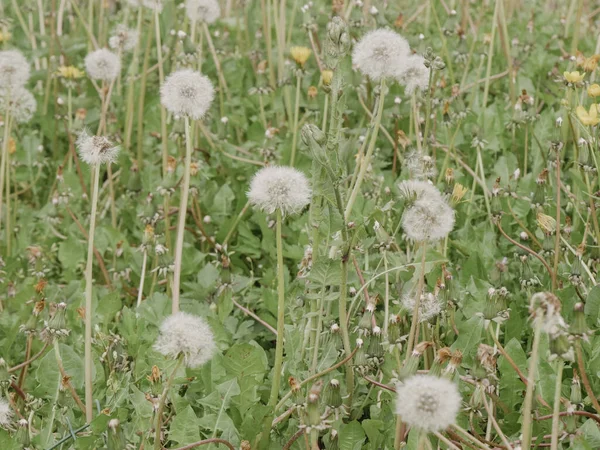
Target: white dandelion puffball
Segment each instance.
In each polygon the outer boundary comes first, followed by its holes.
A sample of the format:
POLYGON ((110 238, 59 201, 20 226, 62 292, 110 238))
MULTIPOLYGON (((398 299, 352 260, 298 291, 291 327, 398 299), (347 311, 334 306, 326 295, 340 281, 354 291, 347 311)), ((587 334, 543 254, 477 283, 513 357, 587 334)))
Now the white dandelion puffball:
MULTIPOLYGON (((425 293, 420 296, 418 319, 420 323, 428 321, 441 313, 442 309, 442 304, 439 298, 432 293, 425 293)), ((401 302, 403 308, 412 316, 415 305, 416 295, 412 294, 403 296, 401 302)))
POLYGON ((111 81, 117 78, 121 69, 121 63, 118 55, 107 49, 99 49, 88 54, 85 58, 85 67, 89 77, 95 80, 111 81))
POLYGON ((30 76, 30 67, 29 63, 20 51, 14 50, 6 50, 4 51, 0 51, 0 87, 3 89, 12 89, 24 86, 30 76))
POLYGON ((402 71, 410 52, 410 48, 408 42, 401 36, 395 32, 387 29, 379 29, 370 32, 363 36, 360 40, 354 47, 352 58, 353 64, 365 75, 375 81, 379 81, 383 78, 389 78, 394 77, 402 71))
POLYGON ((220 7, 217 0, 186 0, 185 5, 187 16, 193 22, 203 22, 210 24, 216 21, 220 16, 220 7))
POLYGON ((129 51, 133 50, 136 46, 138 42, 139 38, 138 32, 134 29, 130 28, 123 24, 120 24, 116 27, 114 35, 109 38, 109 46, 113 49, 118 49, 120 48, 125 51, 129 51))
POLYGON ((311 189, 308 181, 303 173, 291 167, 279 166, 270 166, 259 170, 254 176, 250 184, 250 189, 247 194, 251 203, 266 213, 271 214, 277 210, 281 210, 283 215, 298 213, 311 201, 311 189))
POLYGON ((414 428, 420 429, 427 432, 441 432, 454 423, 461 406, 461 397, 456 384, 449 380, 429 375, 414 375, 397 386, 396 413, 401 417, 403 422, 414 428))
POLYGON ((424 197, 418 200, 404 211, 401 221, 403 229, 408 238, 419 242, 430 241, 436 241, 445 238, 452 231, 455 221, 455 211, 442 199, 424 197))
POLYGON ((93 166, 95 165, 104 163, 109 164, 116 160, 119 152, 119 147, 114 145, 106 136, 97 136, 89 135, 85 129, 79 135, 76 142, 81 159, 86 163, 93 166))
POLYGON ((0 427, 7 429, 10 429, 13 416, 13 413, 8 402, 3 398, 0 397, 0 427))
POLYGON ((18 123, 27 123, 33 116, 37 107, 37 103, 35 98, 31 92, 21 86, 19 86, 12 89, 5 89, 0 91, 0 110, 9 112, 10 116, 18 123))
POLYGON ((163 4, 162 0, 142 0, 142 4, 147 8, 148 8, 155 12, 161 12, 163 8, 163 4))
POLYGON ((181 116, 186 116, 196 119, 201 119, 207 112, 214 98, 214 89, 210 79, 196 71, 188 69, 184 69, 172 73, 166 79, 160 89, 161 99, 161 103, 167 110, 173 114, 181 116))
POLYGON ((436 199, 443 200, 440 191, 430 182, 422 180, 404 180, 398 186, 398 188, 402 197, 409 201, 415 201, 426 197, 430 199, 436 199))
POLYGON ((192 368, 199 367, 211 359, 216 349, 216 346, 211 328, 202 317, 183 312, 178 312, 164 319, 160 327, 160 333, 154 345, 154 349, 165 356, 175 359, 182 353, 187 367, 192 368))
POLYGON ((405 86, 405 94, 410 95, 416 90, 423 91, 427 90, 429 84, 430 70, 424 64, 425 61, 423 57, 419 55, 411 55, 406 60, 406 64, 397 75, 397 79, 399 83, 405 86))

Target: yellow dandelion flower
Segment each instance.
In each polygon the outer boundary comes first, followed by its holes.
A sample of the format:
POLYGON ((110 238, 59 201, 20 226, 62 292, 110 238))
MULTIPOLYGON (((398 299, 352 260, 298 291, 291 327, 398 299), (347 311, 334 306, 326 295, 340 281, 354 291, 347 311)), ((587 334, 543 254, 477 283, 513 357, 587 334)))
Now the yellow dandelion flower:
POLYGON ((556 230, 556 220, 552 217, 543 213, 539 212, 537 215, 537 222, 540 227, 546 234, 550 234, 556 230))
POLYGON ((294 61, 301 66, 303 66, 311 55, 312 52, 310 48, 299 46, 295 46, 290 49, 290 54, 294 61))
POLYGON ((563 74, 566 81, 570 83, 577 83, 582 82, 585 76, 585 73, 581 73, 581 75, 579 71, 568 72, 566 70, 563 74))
POLYGON ((452 199, 453 203, 457 204, 461 201, 468 190, 469 189, 459 183, 455 183, 452 194, 452 199))
POLYGON ((333 71, 329 70, 324 70, 321 74, 323 82, 324 85, 329 86, 331 83, 333 76, 333 71))
POLYGON ((77 68, 73 66, 62 66, 58 68, 58 72, 57 73, 60 77, 68 79, 76 79, 81 78, 84 76, 84 72, 77 68))
POLYGON ((600 96, 600 85, 595 83, 595 84, 590 85, 587 90, 588 95, 592 97, 596 97, 600 96))
POLYGON ((6 42, 10 40, 12 38, 12 34, 9 31, 5 30, 0 30, 0 43, 6 42))
POLYGON ((576 108, 576 113, 579 119, 583 125, 594 126, 600 123, 600 118, 598 118, 598 113, 596 104, 592 104, 588 112, 584 107, 580 106, 576 108))

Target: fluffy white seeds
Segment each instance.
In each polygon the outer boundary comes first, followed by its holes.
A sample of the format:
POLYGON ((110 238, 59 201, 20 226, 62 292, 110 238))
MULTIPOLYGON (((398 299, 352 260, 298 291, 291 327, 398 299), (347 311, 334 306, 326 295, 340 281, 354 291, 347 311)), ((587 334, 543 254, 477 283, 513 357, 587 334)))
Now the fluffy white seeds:
POLYGON ((10 116, 18 123, 27 123, 33 116, 37 107, 37 103, 33 94, 20 85, 11 89, 0 90, 0 110, 9 112, 10 116))
POLYGON ((419 55, 411 55, 406 60, 406 65, 397 75, 397 79, 399 83, 405 85, 405 94, 410 95, 417 89, 424 92, 428 87, 429 81, 430 71, 431 70, 424 65, 425 59, 419 55))
POLYGON ((162 0, 142 0, 142 4, 147 8, 148 8, 155 12, 161 12, 163 8, 163 4, 162 0))
POLYGON ((407 206, 403 214, 401 223, 404 231, 408 238, 419 242, 428 241, 436 241, 445 237, 452 231, 455 221, 455 213, 442 196, 439 190, 435 186, 425 181, 412 180, 402 182, 399 186, 401 194, 407 201, 407 206))
POLYGON ((5 51, 0 51, 0 87, 3 89, 13 89, 24 86, 30 76, 30 67, 28 62, 21 52, 16 50, 7 50, 5 51))
MULTIPOLYGON (((426 293, 421 295, 421 298, 419 304, 419 312, 418 318, 419 322, 426 322, 440 314, 442 310, 442 305, 438 297, 431 293, 426 293)), ((407 311, 409 315, 412 315, 414 311, 416 296, 414 295, 405 295, 401 301, 402 307, 407 311)))
POLYGON ((129 51, 133 50, 136 46, 138 42, 139 37, 138 32, 134 29, 129 28, 123 24, 119 24, 116 28, 113 36, 109 37, 109 46, 114 49, 118 49, 120 48, 124 51, 129 51))
POLYGON ((396 414, 400 415, 403 421, 410 426, 428 432, 441 432, 454 423, 461 406, 461 397, 455 384, 449 380, 429 375, 416 375, 409 378, 397 386, 396 414))
POLYGON ((191 368, 199 367, 211 359, 216 349, 216 346, 211 328, 202 317, 183 312, 178 312, 166 318, 162 323, 160 327, 160 333, 154 345, 155 350, 164 355, 174 359, 183 354, 185 364, 191 368))
POLYGON ((401 36, 393 31, 386 29, 379 29, 370 32, 363 36, 361 40, 355 45, 352 56, 353 64, 365 75, 377 82, 383 78, 391 78, 397 76, 405 66, 410 52, 410 48, 408 42, 401 36))
POLYGON ((187 116, 193 119, 200 119, 206 114, 214 98, 214 89, 211 82, 207 77, 196 71, 186 69, 175 72, 169 75, 161 87, 160 91, 161 97, 161 102, 166 109, 173 114, 181 116, 187 116))
POLYGON ((119 75, 121 68, 121 64, 118 55, 107 49, 99 49, 88 54, 85 59, 85 64, 86 70, 90 78, 97 80, 112 81, 119 75))
POLYGON ((80 133, 76 142, 81 159, 88 164, 93 166, 99 164, 109 164, 115 161, 118 155, 119 147, 114 145, 106 136, 93 136, 88 134, 86 130, 85 130, 80 133))
POLYGON ((271 166, 262 169, 255 174, 250 185, 250 189, 247 194, 249 199, 252 204, 267 213, 271 214, 277 210, 281 210, 284 215, 298 213, 310 202, 311 196, 311 190, 307 179, 303 173, 291 167, 271 166))
POLYGON ((192 22, 203 22, 210 24, 216 21, 220 15, 220 7, 217 0, 186 0, 185 5, 187 15, 192 22))
POLYGON ((8 402, 4 398, 0 398, 0 427, 7 429, 10 429, 13 415, 13 413, 8 402))

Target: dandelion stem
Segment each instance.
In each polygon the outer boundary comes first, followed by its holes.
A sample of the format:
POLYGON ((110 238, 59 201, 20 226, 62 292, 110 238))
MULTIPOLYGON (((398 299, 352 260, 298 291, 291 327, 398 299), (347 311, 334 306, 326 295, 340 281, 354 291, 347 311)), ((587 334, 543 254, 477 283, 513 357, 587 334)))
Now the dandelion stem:
MULTIPOLYGON (((4 178, 7 171, 9 148, 10 135, 11 123, 12 122, 9 111, 6 111, 5 115, 4 126, 4 130, 2 152, 0 166, 0 225, 2 221, 2 213, 3 209, 2 206, 3 200, 4 178)), ((7 191, 7 198, 9 194, 7 191)))
POLYGON ((184 358, 182 353, 178 358, 175 366, 172 372, 167 381, 160 398, 158 407, 156 413, 155 437, 154 448, 156 450, 162 450, 161 433, 162 414, 168 393, 171 387, 176 374, 182 363, 184 358))
POLYGON ((424 241, 421 248, 422 254, 419 279, 418 284, 413 311, 410 333, 409 333, 406 356, 405 363, 412 353, 415 343, 418 339, 419 308, 424 288, 425 274, 425 265, 427 245, 426 241, 424 241))
POLYGON ((86 286, 85 291, 85 337, 84 341, 85 353, 84 373, 85 383, 86 422, 91 422, 93 416, 92 353, 91 341, 92 337, 92 298, 93 278, 92 274, 95 227, 97 211, 100 169, 100 164, 93 165, 92 186, 91 213, 88 237, 88 247, 85 277, 86 286))
POLYGON ((290 166, 294 167, 296 152, 298 131, 299 111, 300 96, 300 92, 302 77, 299 69, 296 74, 297 81, 296 84, 295 100, 293 130, 292 146, 290 162, 290 166))
POLYGON ((177 233, 174 256, 174 268, 172 294, 172 313, 179 312, 180 294, 180 283, 182 260, 182 255, 184 236, 184 232, 187 208, 189 190, 192 146, 192 143, 190 134, 191 128, 189 117, 185 116, 184 121, 186 150, 184 168, 184 173, 178 217, 177 233))
POLYGON ((554 404, 552 419, 551 450, 558 450, 559 419, 560 409, 561 391, 563 370, 564 366, 564 362, 559 358, 557 362, 557 367, 555 387, 554 404))
POLYGON ((532 421, 532 410, 533 396, 535 385, 537 364, 542 322, 536 319, 534 327, 534 333, 528 373, 526 394, 524 402, 522 417, 522 435, 521 448, 525 450, 529 450, 530 448, 532 433, 531 425, 532 421))
POLYGON ((361 166, 353 189, 347 204, 344 216, 345 222, 348 222, 351 212, 359 191, 366 172, 371 160, 375 148, 383 111, 385 92, 385 79, 381 79, 380 88, 377 113, 371 123, 372 134, 368 149, 364 159, 360 162, 361 166))
POLYGON ((148 252, 145 249, 143 253, 142 270, 141 268, 140 284, 138 289, 137 304, 138 308, 140 305, 142 300, 144 284, 146 269, 148 252))

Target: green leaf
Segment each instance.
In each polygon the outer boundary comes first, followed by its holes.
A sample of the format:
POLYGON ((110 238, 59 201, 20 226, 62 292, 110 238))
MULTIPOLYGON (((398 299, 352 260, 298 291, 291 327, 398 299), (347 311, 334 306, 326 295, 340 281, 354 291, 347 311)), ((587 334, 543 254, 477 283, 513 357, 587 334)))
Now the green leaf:
POLYGON ((590 326, 596 327, 600 322, 600 285, 597 285, 592 288, 588 294, 585 306, 584 312, 590 326))
POLYGON ((355 420, 347 424, 345 424, 340 427, 338 441, 340 450, 360 450, 365 439, 365 433, 359 422, 355 420))
POLYGON ((188 405, 186 408, 181 411, 174 417, 170 427, 169 438, 177 442, 181 445, 189 444, 200 440, 199 425, 199 420, 191 406, 188 405))
POLYGON ((238 377, 242 377, 252 375, 265 374, 268 364, 266 353, 262 348, 256 345, 246 344, 236 344, 230 348, 224 356, 223 361, 223 365, 229 374, 238 377))

